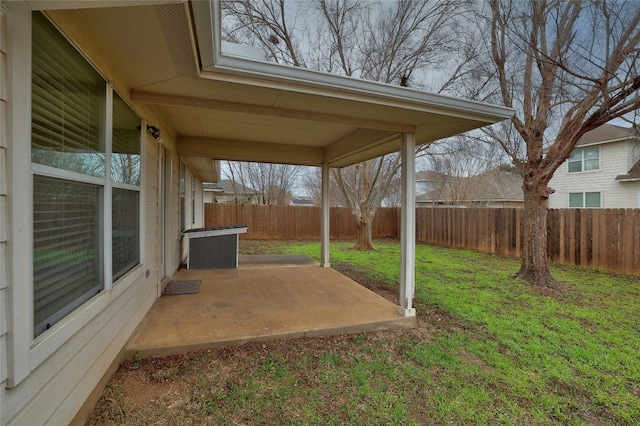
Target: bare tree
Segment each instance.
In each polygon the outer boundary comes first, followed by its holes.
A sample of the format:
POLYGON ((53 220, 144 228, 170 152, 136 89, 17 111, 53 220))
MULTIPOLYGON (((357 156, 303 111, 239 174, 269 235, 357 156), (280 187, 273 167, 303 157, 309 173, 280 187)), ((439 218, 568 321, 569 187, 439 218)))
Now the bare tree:
POLYGON ((240 199, 248 199, 250 194, 246 194, 240 193, 241 189, 252 188, 259 193, 260 204, 279 205, 288 205, 291 201, 293 189, 296 183, 298 176, 302 170, 302 166, 297 166, 281 164, 238 162, 229 162, 227 164, 226 174, 231 180, 234 191, 236 202, 240 199))
MULTIPOLYGON (((301 184, 307 194, 313 201, 315 205, 320 205, 322 201, 322 170, 318 167, 308 167, 302 175, 301 180, 301 184)), ((333 207, 346 207, 346 204, 338 187, 331 173, 329 176, 329 205, 333 207)))
MULTIPOLYGON (((268 60, 299 66, 307 66, 318 70, 404 86, 422 86, 426 70, 441 70, 451 57, 449 53, 459 48, 463 26, 457 25, 461 7, 469 0, 400 0, 392 2, 374 2, 366 0, 315 0, 294 5, 284 0, 265 0, 257 1, 241 0, 224 2, 224 12, 229 24, 224 34, 230 41, 258 42, 267 53, 268 60), (303 7, 306 12, 303 18, 299 12, 303 7), (294 6, 291 10, 286 8, 287 4, 294 6)), ((368 161, 345 169, 333 169, 331 174, 347 205, 351 208, 359 233, 355 249, 372 249, 371 222, 397 172, 401 162, 397 153, 385 157, 368 161)), ((454 78, 461 75, 460 67, 454 66, 454 78)))
POLYGON ((523 261, 518 275, 535 285, 552 285, 554 281, 547 266, 547 223, 548 197, 554 190, 547 185, 555 171, 569 156, 582 135, 615 118, 624 116, 640 107, 640 77, 638 72, 640 49, 640 3, 636 1, 610 1, 606 0, 580 1, 542 0, 527 2, 516 0, 488 0, 488 9, 483 13, 490 60, 476 63, 487 76, 495 75, 495 86, 485 85, 485 95, 498 88, 500 101, 517 111, 510 121, 513 131, 502 126, 494 127, 489 133, 502 147, 522 173, 525 207, 523 261))
POLYGON ((396 175, 400 165, 400 154, 391 154, 344 168, 331 170, 334 179, 354 217, 358 233, 357 239, 354 249, 362 250, 375 249, 372 238, 371 226, 377 210, 386 194, 386 190, 396 175))
POLYGON ((232 21, 223 27, 223 37, 227 40, 240 43, 252 43, 255 39, 267 53, 267 58, 273 62, 286 64, 294 66, 305 66, 298 57, 297 40, 302 31, 296 24, 300 8, 286 7, 287 0, 224 0, 223 4, 224 18, 232 21))

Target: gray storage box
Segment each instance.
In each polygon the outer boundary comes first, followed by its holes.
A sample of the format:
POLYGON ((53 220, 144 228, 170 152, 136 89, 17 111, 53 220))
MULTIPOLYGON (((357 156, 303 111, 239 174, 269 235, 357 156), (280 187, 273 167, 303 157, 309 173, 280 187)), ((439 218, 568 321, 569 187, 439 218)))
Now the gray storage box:
POLYGON ((238 267, 238 242, 240 233, 246 233, 248 229, 246 225, 229 225, 231 226, 192 229, 184 231, 183 234, 189 238, 188 246, 187 269, 232 269, 238 267))

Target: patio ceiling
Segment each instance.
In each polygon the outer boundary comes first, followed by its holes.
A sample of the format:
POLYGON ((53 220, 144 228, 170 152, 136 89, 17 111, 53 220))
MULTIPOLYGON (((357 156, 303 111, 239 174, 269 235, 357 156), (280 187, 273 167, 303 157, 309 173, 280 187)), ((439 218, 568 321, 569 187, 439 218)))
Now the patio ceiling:
POLYGON ((416 145, 423 144, 502 120, 511 115, 511 110, 376 83, 251 61, 242 58, 227 57, 227 66, 212 65, 203 50, 215 45, 212 28, 205 28, 210 14, 208 2, 196 2, 54 11, 49 15, 65 29, 71 27, 92 43, 101 56, 107 59, 129 91, 132 102, 147 104, 164 118, 162 125, 171 129, 177 137, 177 151, 204 181, 215 181, 214 160, 234 160, 285 163, 319 166, 325 161, 332 167, 341 167, 384 154, 400 150, 402 132, 415 133, 416 145))

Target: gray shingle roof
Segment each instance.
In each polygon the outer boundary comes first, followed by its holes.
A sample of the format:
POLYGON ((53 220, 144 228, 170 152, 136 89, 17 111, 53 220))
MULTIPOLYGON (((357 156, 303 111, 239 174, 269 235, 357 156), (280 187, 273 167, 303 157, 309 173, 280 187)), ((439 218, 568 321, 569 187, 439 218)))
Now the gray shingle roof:
POLYGON ((584 134, 578 141, 577 146, 596 144, 600 142, 612 142, 631 138, 638 137, 636 130, 632 127, 622 127, 609 124, 605 124, 597 128, 584 134))
MULTIPOLYGON (((216 183, 207 183, 203 184, 203 188, 207 191, 220 192, 227 194, 234 194, 233 184, 233 180, 221 180, 216 183)), ((257 194, 258 192, 251 188, 245 186, 237 182, 235 182, 237 192, 241 194, 257 194)))
POLYGON ((447 180, 443 180, 442 187, 416 197, 416 202, 434 202, 449 201, 446 196, 442 195, 448 193, 447 186, 452 187, 456 185, 464 186, 466 190, 463 201, 470 202, 524 201, 522 186, 522 178, 519 174, 503 173, 495 173, 489 172, 484 174, 468 177, 457 177, 449 176, 447 180))

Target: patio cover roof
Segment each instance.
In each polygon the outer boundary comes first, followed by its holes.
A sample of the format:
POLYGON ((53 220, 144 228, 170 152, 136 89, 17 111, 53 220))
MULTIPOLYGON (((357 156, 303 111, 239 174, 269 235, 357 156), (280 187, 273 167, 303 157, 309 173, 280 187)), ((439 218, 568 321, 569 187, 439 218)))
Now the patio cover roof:
POLYGON ((148 123, 175 132, 178 152, 203 181, 216 181, 215 160, 232 160, 285 163, 319 166, 326 162, 330 167, 341 167, 388 153, 400 150, 402 133, 415 133, 416 146, 500 121, 512 115, 511 109, 437 95, 399 87, 263 62, 221 53, 216 27, 219 23, 217 4, 206 1, 183 2, 169 1, 154 2, 134 0, 128 3, 99 1, 73 2, 10 2, 9 8, 30 8, 59 9, 64 3, 80 9, 52 11, 48 14, 66 31, 73 31, 72 39, 79 37, 92 45, 97 53, 121 78, 120 83, 130 90, 131 101, 147 104, 164 118, 165 123, 148 123))

